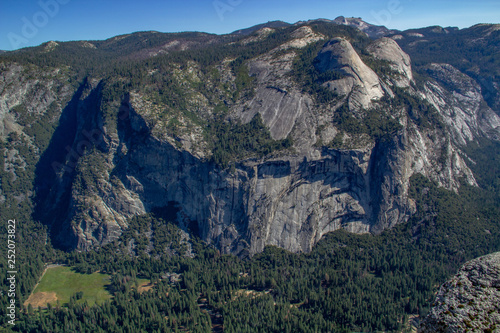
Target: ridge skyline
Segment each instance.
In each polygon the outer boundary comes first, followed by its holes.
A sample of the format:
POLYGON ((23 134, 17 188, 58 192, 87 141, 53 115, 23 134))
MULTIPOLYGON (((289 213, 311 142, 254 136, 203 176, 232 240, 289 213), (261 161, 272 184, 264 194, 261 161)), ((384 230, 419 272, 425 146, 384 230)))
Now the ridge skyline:
POLYGON ((455 31, 463 30, 471 28, 475 26, 488 25, 500 25, 497 23, 477 23, 471 26, 460 28, 456 26, 448 26, 432 25, 403 30, 395 29, 382 25, 377 25, 366 21, 360 17, 351 17, 339 16, 334 19, 320 18, 305 20, 301 20, 291 23, 279 20, 270 21, 239 29, 233 31, 228 33, 214 33, 203 31, 188 30, 184 31, 168 31, 146 30, 126 32, 101 39, 94 39, 88 38, 84 39, 64 40, 46 40, 37 45, 28 46, 13 50, 8 50, 0 49, 0 54, 8 52, 21 50, 25 48, 38 47, 51 42, 61 43, 74 42, 103 42, 122 37, 130 36, 135 34, 146 33, 173 34, 182 34, 197 33, 217 36, 242 35, 247 35, 266 27, 279 28, 290 26, 306 24, 311 24, 315 22, 327 22, 341 25, 342 24, 357 28, 363 31, 360 26, 368 27, 388 31, 383 35, 379 33, 379 37, 367 33, 371 38, 375 39, 387 35, 400 32, 433 28, 449 29, 455 31), (350 20, 350 24, 345 23, 350 20), (344 23, 340 23, 343 19, 344 23))
POLYGON ((1 19, 0 24, 0 49, 9 51, 32 46, 36 46, 48 41, 103 40, 130 32, 149 31, 177 32, 184 31, 200 31, 221 35, 270 21, 298 22, 323 17, 361 17, 364 21, 372 24, 402 31, 410 29, 433 26, 466 28, 479 23, 497 23, 500 12, 497 4, 490 0, 473 3, 462 1, 417 2, 410 0, 398 0, 342 2, 337 1, 315 0, 305 3, 294 0, 285 2, 281 0, 262 1, 226 0, 201 1, 195 0, 184 3, 154 0, 144 4, 126 0, 120 3, 112 1, 100 2, 93 0, 84 3, 68 0, 41 0, 29 3, 20 3, 12 1, 5 1, 0 4, 1 19))

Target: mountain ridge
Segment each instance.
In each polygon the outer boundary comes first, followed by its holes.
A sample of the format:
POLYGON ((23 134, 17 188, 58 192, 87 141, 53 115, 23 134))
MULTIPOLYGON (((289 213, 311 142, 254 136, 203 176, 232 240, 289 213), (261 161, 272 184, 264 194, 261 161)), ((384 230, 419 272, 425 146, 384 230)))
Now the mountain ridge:
MULTIPOLYGON (((478 25, 464 30, 430 27, 408 31, 393 31, 381 38, 372 38, 356 27, 319 19, 279 28, 261 26, 249 34, 231 35, 144 32, 122 35, 104 41, 46 42, 38 47, 0 54, 0 215, 16 221, 16 261, 22 263, 16 281, 23 303, 45 269, 44 263, 63 263, 80 273, 98 272, 109 275, 114 302, 87 307, 76 289, 70 303, 51 307, 34 315, 30 306, 15 324, 20 331, 107 331, 112 326, 133 330, 186 330, 283 331, 396 332, 416 330, 419 322, 441 323, 440 315, 460 314, 464 325, 485 328, 488 315, 477 302, 451 308, 440 303, 450 295, 440 294, 435 309, 430 306, 440 284, 452 277, 466 260, 499 251, 500 227, 500 121, 498 105, 500 59, 498 25, 478 25), (137 294, 143 280, 150 279, 151 291, 137 294), (481 323, 467 320, 467 314, 485 317, 481 323)), ((0 311, 9 307, 8 297, 2 297, 0 311)), ((476 283, 479 295, 487 289, 476 283)), ((361 22, 340 18, 355 25, 361 22)), ((8 267, 4 257, 0 267, 8 267)))
POLYGON ((240 29, 234 31, 228 34, 233 35, 248 35, 253 33, 261 29, 266 28, 281 28, 290 26, 292 24, 282 21, 277 20, 275 21, 270 21, 266 23, 259 24, 248 28, 240 29))
MULTIPOLYGON (((21 196, 30 197, 24 190, 30 185, 15 183, 25 171, 34 178, 38 217, 50 227, 54 242, 67 249, 92 250, 116 240, 127 227, 129 218, 159 209, 176 209, 175 221, 186 230, 197 230, 196 235, 224 252, 250 256, 262 251, 266 245, 276 245, 293 252, 308 252, 323 235, 340 228, 359 233, 378 233, 407 221, 415 212, 415 203, 408 195, 411 176, 419 173, 455 192, 465 183, 478 186, 462 147, 478 139, 499 140, 500 120, 482 86, 491 83, 493 97, 496 91, 494 77, 479 82, 451 64, 419 60, 413 42, 423 40, 414 32, 389 32, 389 37, 375 40, 350 24, 359 25, 360 21, 338 18, 338 22, 315 20, 275 29, 264 26, 249 35, 214 35, 202 33, 163 34, 149 31, 119 36, 100 42, 51 42, 0 57, 2 69, 1 135, 7 139, 6 171, 21 196), (41 130, 38 116, 52 128, 41 130), (27 152, 17 148, 27 142, 27 152), (57 148, 64 142, 66 152, 57 148), (414 66, 414 57, 421 62, 414 66)), ((456 33, 466 39, 492 26, 481 26, 456 33)), ((496 39, 494 28, 483 42, 496 39)))
MULTIPOLYGON (((292 23, 277 20, 259 24, 246 28, 238 29, 232 32, 219 34, 197 31, 173 32, 161 32, 152 30, 148 31, 140 31, 122 34, 114 36, 101 40, 85 40, 63 41, 54 41, 58 43, 67 43, 80 42, 99 43, 103 44, 135 35, 151 34, 168 35, 172 36, 177 35, 183 37, 197 35, 224 36, 237 35, 241 36, 251 34, 263 28, 283 28, 293 26, 299 26, 303 24, 312 24, 316 22, 320 22, 350 26, 365 32, 371 38, 378 38, 399 33, 402 31, 395 29, 390 29, 384 26, 379 26, 365 21, 361 18, 357 17, 348 17, 340 16, 332 20, 324 18, 320 19, 314 19, 292 23)), ((417 31, 440 30, 450 32, 455 32, 461 30, 484 26, 494 26, 499 24, 480 23, 468 28, 460 29, 456 27, 442 27, 437 25, 428 27, 404 30, 407 32, 417 31)), ((10 52, 39 47, 48 42, 45 42, 40 45, 23 48, 11 51, 0 51, 0 53, 5 52, 10 52)))

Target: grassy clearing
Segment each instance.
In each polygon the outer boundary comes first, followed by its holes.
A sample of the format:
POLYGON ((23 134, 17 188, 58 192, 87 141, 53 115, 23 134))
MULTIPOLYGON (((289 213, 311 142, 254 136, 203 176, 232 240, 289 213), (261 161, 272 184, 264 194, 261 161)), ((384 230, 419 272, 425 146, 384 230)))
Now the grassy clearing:
POLYGON ((55 305, 58 300, 61 305, 68 305, 71 296, 78 292, 83 292, 83 297, 76 302, 82 302, 87 301, 89 305, 96 303, 100 303, 111 298, 109 291, 106 288, 110 281, 110 276, 105 274, 95 273, 88 275, 74 272, 71 267, 58 266, 60 267, 49 268, 32 294, 25 304, 30 304, 34 307, 42 306, 42 303, 46 300, 51 304, 55 305), (52 297, 43 297, 43 295, 49 295, 52 297))
POLYGON ((137 291, 142 294, 144 292, 146 292, 150 290, 154 287, 154 284, 148 279, 142 279, 138 278, 137 281, 137 291))

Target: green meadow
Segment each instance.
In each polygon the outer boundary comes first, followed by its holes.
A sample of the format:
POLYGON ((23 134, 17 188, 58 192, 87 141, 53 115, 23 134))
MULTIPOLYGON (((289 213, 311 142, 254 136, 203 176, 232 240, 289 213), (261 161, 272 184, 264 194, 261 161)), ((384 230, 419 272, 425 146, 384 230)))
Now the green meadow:
POLYGON ((28 300, 27 304, 32 304, 32 306, 42 306, 45 299, 54 305, 58 300, 61 305, 66 305, 70 302, 70 297, 79 292, 83 292, 83 297, 77 302, 82 302, 86 301, 90 305, 108 300, 111 296, 106 287, 110 282, 110 276, 101 273, 85 274, 81 274, 73 271, 71 267, 59 266, 60 267, 49 268, 28 300), (53 298, 55 293, 56 300, 53 298))

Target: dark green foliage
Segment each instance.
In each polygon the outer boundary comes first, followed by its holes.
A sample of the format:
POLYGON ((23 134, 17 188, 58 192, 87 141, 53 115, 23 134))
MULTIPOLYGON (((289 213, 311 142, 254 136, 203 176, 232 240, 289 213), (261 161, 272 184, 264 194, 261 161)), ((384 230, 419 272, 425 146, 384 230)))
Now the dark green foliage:
POLYGON ((161 218, 157 218, 155 214, 147 214, 149 215, 135 217, 130 220, 128 228, 122 235, 122 240, 125 245, 133 247, 133 253, 138 256, 146 256, 150 254, 155 257, 167 254, 172 255, 184 255, 187 249, 186 244, 182 242, 182 238, 179 229, 170 222, 167 222, 161 218))
POLYGON ((349 108, 347 102, 335 111, 334 123, 336 127, 342 131, 355 134, 366 134, 376 140, 390 137, 399 131, 402 127, 396 119, 394 119, 381 107, 374 108, 367 111, 365 116, 361 119, 355 118, 349 108))
MULTIPOLYGON (((1 220, 0 227, 0 243, 2 247, 0 259, 0 269, 4 272, 11 270, 17 270, 16 279, 16 308, 20 309, 36 283, 44 268, 44 263, 55 259, 57 255, 50 245, 50 239, 47 239, 47 228, 38 222, 33 220, 31 214, 32 208, 28 199, 33 190, 34 167, 37 157, 34 148, 25 137, 11 132, 6 142, 0 141, 0 184, 1 188, 0 215, 1 220), (7 228, 9 220, 15 220, 16 231, 15 236, 15 267, 9 269, 7 265, 7 228), (6 150, 17 151, 14 161, 11 160, 13 167, 5 170, 6 150)), ((7 320, 6 313, 8 300, 5 290, 0 296, 0 312, 1 324, 7 320)), ((7 286, 7 274, 4 275, 2 283, 7 286)))
POLYGON ((500 82, 500 31, 493 25, 477 25, 470 28, 453 31, 449 33, 434 33, 431 28, 427 28, 407 32, 415 32, 424 34, 426 42, 418 42, 420 38, 408 36, 398 41, 403 50, 411 56, 413 67, 415 72, 425 75, 425 66, 431 63, 445 63, 451 65, 475 79, 477 83, 481 85, 483 95, 489 106, 498 111, 498 92, 492 87, 500 82))
POLYGON ((24 135, 20 135, 15 132, 11 132, 8 136, 6 142, 0 141, 0 162, 2 166, 0 170, 2 191, 7 194, 8 197, 22 195, 26 195, 33 189, 34 171, 38 156, 35 148, 24 135), (8 162, 9 168, 5 169, 6 162, 8 162))
POLYGON ((153 51, 158 50, 165 44, 175 40, 182 41, 190 40, 198 43, 201 45, 210 41, 216 41, 212 44, 216 45, 223 41, 228 41, 230 40, 218 36, 202 33, 193 32, 191 33, 170 33, 172 34, 149 32, 141 32, 117 37, 102 41, 89 41, 97 48, 85 47, 83 42, 67 42, 61 43, 49 52, 45 52, 45 47, 43 43, 42 46, 27 48, 5 54, 0 57, 0 62, 5 61, 14 61, 23 64, 32 64, 45 68, 50 67, 69 66, 77 70, 80 74, 84 76, 88 74, 97 75, 109 69, 109 67, 118 66, 121 64, 129 64, 148 57, 148 50, 153 51))
POLYGON ((341 131, 339 131, 335 136, 331 143, 330 144, 330 148, 336 149, 340 149, 342 147, 343 143, 344 133, 341 131))
MULTIPOLYGON (((16 307, 19 311, 36 283, 44 268, 44 264, 53 260, 57 257, 56 251, 53 250, 47 237, 47 227, 42 225, 38 221, 34 221, 31 215, 32 207, 29 198, 33 192, 34 172, 38 157, 37 147, 33 146, 26 136, 11 132, 6 141, 0 140, 0 196, 2 200, 0 200, 0 243, 2 247, 0 259, 0 269, 4 272, 11 270, 16 270, 16 307), (15 250, 15 267, 9 269, 7 265, 7 226, 9 220, 15 220, 16 231, 15 236, 15 250), (5 169, 7 159, 10 167, 5 169)), ((7 320, 6 313, 8 301, 7 292, 0 294, 0 310, 1 324, 7 320)), ((7 274, 4 274, 2 284, 7 287, 7 274)))
POLYGON ((355 28, 349 26, 343 25, 331 24, 324 22, 317 22, 310 25, 313 30, 325 36, 330 39, 337 37, 342 37, 346 39, 351 43, 358 53, 359 53, 372 41, 366 34, 359 30, 355 28))
POLYGON ((329 81, 336 80, 343 78, 345 75, 339 72, 333 70, 322 73, 315 67, 315 60, 325 41, 319 41, 304 48, 295 59, 293 65, 292 78, 303 87, 303 91, 315 97, 317 103, 320 104, 332 101, 338 96, 327 88, 323 84, 329 81))
POLYGON ((434 106, 427 101, 420 98, 409 93, 405 89, 394 86, 392 88, 395 94, 395 97, 391 99, 384 97, 381 102, 389 103, 391 107, 396 109, 404 107, 411 118, 420 128, 443 129, 444 125, 438 112, 434 106))
POLYGON ((269 154, 275 151, 288 148, 292 146, 292 142, 290 138, 282 140, 273 140, 268 130, 263 123, 259 113, 249 123, 245 124, 232 125, 226 122, 216 122, 210 125, 208 129, 208 137, 212 139, 213 145, 212 161, 221 166, 226 167, 231 163, 247 157, 261 157, 269 154))
MULTIPOLYGON (((320 104, 331 102, 344 96, 338 96, 327 88, 323 84, 329 81, 337 80, 345 77, 345 74, 332 70, 325 72, 319 71, 316 66, 316 57, 325 44, 324 40, 311 44, 301 50, 298 55, 293 64, 292 78, 302 86, 304 91, 315 97, 317 103, 320 104)), ((358 51, 365 48, 368 44, 370 40, 358 30, 347 26, 326 24, 324 23, 318 23, 311 25, 313 30, 324 35, 328 38, 342 37, 348 39, 358 51)))
MULTIPOLYGON (((393 102, 392 98, 386 97, 380 102, 378 107, 367 111, 362 115, 354 116, 346 102, 335 111, 334 123, 337 128, 348 133, 357 134, 367 134, 376 140, 392 136, 402 128, 399 122, 390 116, 389 110, 404 106, 409 107, 411 115, 422 117, 422 126, 431 126, 435 123, 429 123, 427 115, 430 114, 428 103, 420 101, 401 90, 395 87, 397 95, 393 102)), ((304 48, 294 60, 292 76, 303 88, 305 92, 313 96, 318 104, 323 105, 327 103, 337 102, 346 97, 337 95, 324 85, 327 81, 342 79, 346 75, 333 70, 322 72, 316 67, 317 56, 324 45, 324 41, 319 41, 304 48)), ((350 30, 338 27, 334 28, 328 25, 314 25, 315 30, 324 34, 331 38, 340 36, 349 40, 366 63, 380 75, 395 75, 387 62, 374 59, 367 54, 365 50, 370 41, 366 37, 350 30)))
POLYGON ((183 329, 194 331, 209 331, 210 327, 232 332, 303 332, 402 331, 410 315, 426 315, 438 286, 467 260, 488 253, 500 250, 500 205, 484 207, 480 203, 489 192, 464 185, 459 194, 439 188, 422 176, 418 175, 411 178, 411 195, 416 201, 418 212, 408 223, 387 231, 378 236, 350 234, 342 230, 326 235, 309 254, 293 254, 275 247, 267 247, 265 251, 247 260, 225 255, 195 239, 191 239, 194 259, 156 252, 159 256, 129 254, 126 243, 134 237, 137 247, 144 246, 151 241, 155 244, 177 242, 175 227, 169 227, 172 232, 159 234, 150 239, 140 240, 149 231, 160 230, 166 223, 152 215, 134 218, 130 223, 131 227, 116 244, 107 245, 97 252, 75 253, 67 255, 68 264, 79 266, 88 265, 89 271, 100 270, 114 275, 112 285, 115 295, 112 302, 84 309, 75 305, 66 309, 51 308, 47 312, 23 316, 18 329, 24 332, 43 332, 65 327, 79 327, 80 331, 106 331, 111 329, 106 323, 116 323, 114 332, 127 332, 126 326, 134 330, 155 328, 167 332, 183 329), (152 291, 138 295, 132 287, 137 275, 158 282, 152 291), (166 280, 158 281, 165 272, 181 273, 181 281, 173 284, 166 280), (141 312, 149 314, 141 320, 137 317, 141 312))
POLYGON ((469 161, 468 165, 473 172, 478 183, 481 187, 487 189, 491 193, 497 194, 493 196, 487 196, 490 198, 486 202, 491 203, 492 199, 497 200, 497 205, 500 206, 500 142, 491 141, 486 139, 480 139, 474 142, 470 142, 466 148, 464 149, 466 153, 474 163, 469 161))
POLYGON ((58 118, 60 111, 56 102, 52 102, 46 112, 40 117, 35 121, 30 122, 29 126, 25 125, 24 132, 25 133, 33 138, 35 143, 40 150, 40 151, 44 151, 48 146, 54 132, 58 123, 58 118))
POLYGON ((467 29, 463 29, 452 33, 434 34, 424 31, 416 31, 414 32, 426 34, 428 39, 426 43, 418 43, 418 47, 414 46, 413 42, 419 38, 415 37, 409 37, 398 41, 405 51, 409 53, 412 58, 412 61, 417 67, 431 62, 438 63, 448 63, 467 73, 475 73, 480 76, 498 78, 500 77, 500 58, 499 49, 500 32, 491 25, 478 25, 467 29), (478 74, 476 69, 481 70, 478 74))
POLYGON ((106 170, 105 163, 105 158, 104 154, 93 147, 89 149, 85 149, 78 160, 76 168, 76 176, 72 184, 73 189, 82 194, 88 194, 100 187, 98 183, 100 178, 106 170))
POLYGON ((236 90, 233 97, 234 101, 238 100, 241 97, 248 99, 252 98, 254 95, 255 82, 255 78, 251 77, 249 74, 247 66, 242 62, 244 58, 238 57, 232 64, 233 70, 236 74, 236 81, 235 79, 236 90), (240 96, 243 92, 245 96, 240 96))

